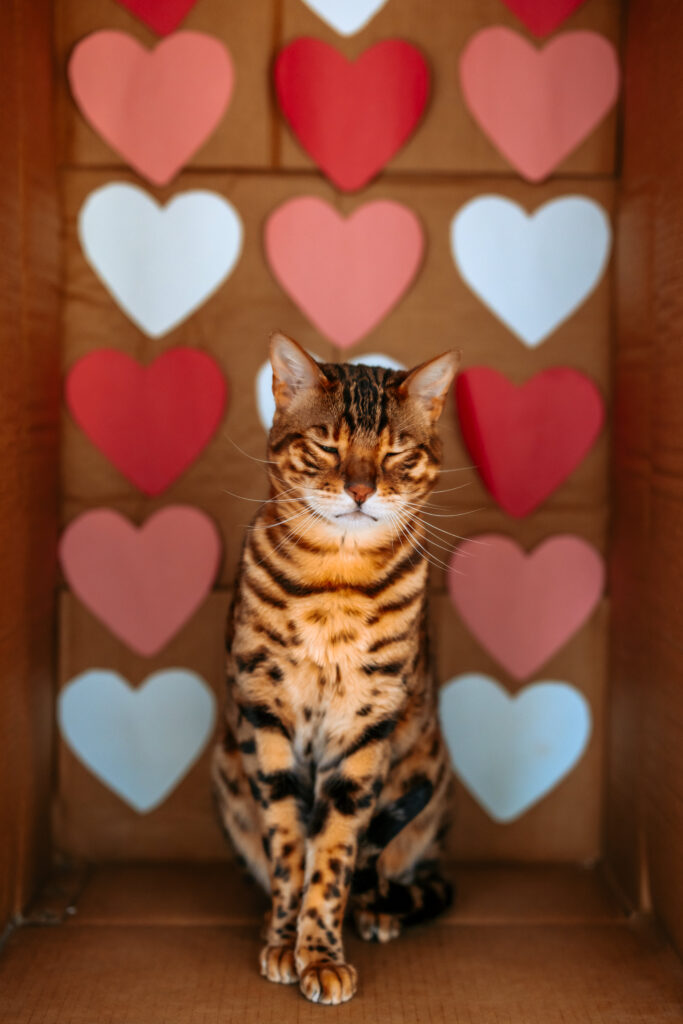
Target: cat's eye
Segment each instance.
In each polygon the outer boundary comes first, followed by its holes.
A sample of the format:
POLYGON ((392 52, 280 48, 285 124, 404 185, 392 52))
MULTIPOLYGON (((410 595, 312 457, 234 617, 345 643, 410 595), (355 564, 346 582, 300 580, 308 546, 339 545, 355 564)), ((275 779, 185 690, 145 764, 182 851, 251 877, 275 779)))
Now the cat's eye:
POLYGON ((338 449, 334 447, 324 445, 319 442, 315 442, 321 449, 327 453, 332 454, 338 454, 338 449))

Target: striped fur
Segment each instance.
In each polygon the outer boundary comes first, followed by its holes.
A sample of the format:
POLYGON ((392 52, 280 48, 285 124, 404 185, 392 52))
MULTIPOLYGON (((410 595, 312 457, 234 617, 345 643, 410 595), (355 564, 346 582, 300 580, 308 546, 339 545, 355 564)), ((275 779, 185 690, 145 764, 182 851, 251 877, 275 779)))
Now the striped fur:
POLYGON ((214 756, 214 781, 221 820, 237 851, 273 899, 259 966, 270 981, 297 982, 308 999, 335 1004, 353 996, 357 971, 344 960, 341 924, 350 909, 362 937, 384 941, 398 934, 402 925, 436 914, 450 902, 450 889, 438 874, 439 843, 445 829, 451 778, 447 753, 438 724, 427 631, 427 567, 419 509, 437 479, 441 452, 435 425, 456 366, 452 355, 408 373, 361 366, 316 364, 290 341, 275 337, 272 350, 277 411, 269 441, 271 497, 257 513, 246 535, 227 632, 228 664, 224 739, 214 756), (370 495, 359 505, 358 486, 370 495))

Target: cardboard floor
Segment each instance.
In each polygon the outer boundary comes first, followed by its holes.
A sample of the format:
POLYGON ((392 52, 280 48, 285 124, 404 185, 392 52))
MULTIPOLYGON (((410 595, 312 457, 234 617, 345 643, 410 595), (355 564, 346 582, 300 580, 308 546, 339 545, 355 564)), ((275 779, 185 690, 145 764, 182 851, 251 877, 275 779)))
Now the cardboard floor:
POLYGON ((0 956, 0 1021, 5 1024, 285 1024, 330 1020, 360 1024, 607 1024, 679 1024, 683 1018, 683 968, 660 934, 647 922, 627 917, 596 872, 569 867, 458 867, 454 873, 459 892, 458 906, 438 923, 417 927, 387 946, 366 945, 349 934, 346 951, 360 973, 359 993, 351 1003, 332 1009, 308 1004, 294 987, 275 986, 261 979, 256 970, 262 897, 225 865, 104 867, 61 875, 45 892, 22 927, 11 933, 0 956))

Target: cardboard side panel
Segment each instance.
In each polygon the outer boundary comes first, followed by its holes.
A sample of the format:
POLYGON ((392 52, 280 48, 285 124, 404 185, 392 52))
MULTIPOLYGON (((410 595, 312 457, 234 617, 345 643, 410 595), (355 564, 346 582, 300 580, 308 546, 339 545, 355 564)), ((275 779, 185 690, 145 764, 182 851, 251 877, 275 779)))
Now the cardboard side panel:
POLYGON ((681 259, 683 230, 683 147, 672 125, 683 107, 683 88, 677 73, 674 41, 683 30, 683 10, 672 0, 647 3, 637 1, 630 6, 626 63, 626 106, 624 177, 617 283, 619 330, 616 385, 616 493, 612 707, 607 845, 610 863, 621 884, 647 906, 649 898, 679 949, 683 949, 683 892, 680 868, 683 857, 683 659, 680 642, 683 626, 680 586, 683 555, 680 506, 683 500, 683 375, 683 357, 680 344, 683 298, 678 267, 681 259), (624 853, 628 840, 636 839, 639 859, 624 853), (654 78, 650 71, 655 56, 661 71, 654 78))
POLYGON ((29 6, 13 1, 0 7, 0 30, 4 53, 0 73, 4 109, 0 137, 3 155, 0 164, 0 356, 0 573, 3 583, 0 598, 0 814, 3 838, 0 848, 0 927, 26 904, 49 856, 48 811, 52 739, 54 586, 57 513, 58 340, 57 336, 58 220, 52 132, 51 2, 43 0, 29 6), (49 127, 36 131, 37 124, 49 127))

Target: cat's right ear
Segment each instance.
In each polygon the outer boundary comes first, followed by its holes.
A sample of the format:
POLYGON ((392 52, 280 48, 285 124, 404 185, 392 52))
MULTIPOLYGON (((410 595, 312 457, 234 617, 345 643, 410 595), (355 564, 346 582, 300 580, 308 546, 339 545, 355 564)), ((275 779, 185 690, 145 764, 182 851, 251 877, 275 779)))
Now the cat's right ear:
POLYGON ((270 360, 273 371, 272 387, 277 409, 284 409, 289 405, 296 394, 308 389, 328 390, 331 384, 318 365, 300 345, 280 332, 275 332, 270 339, 270 360))

